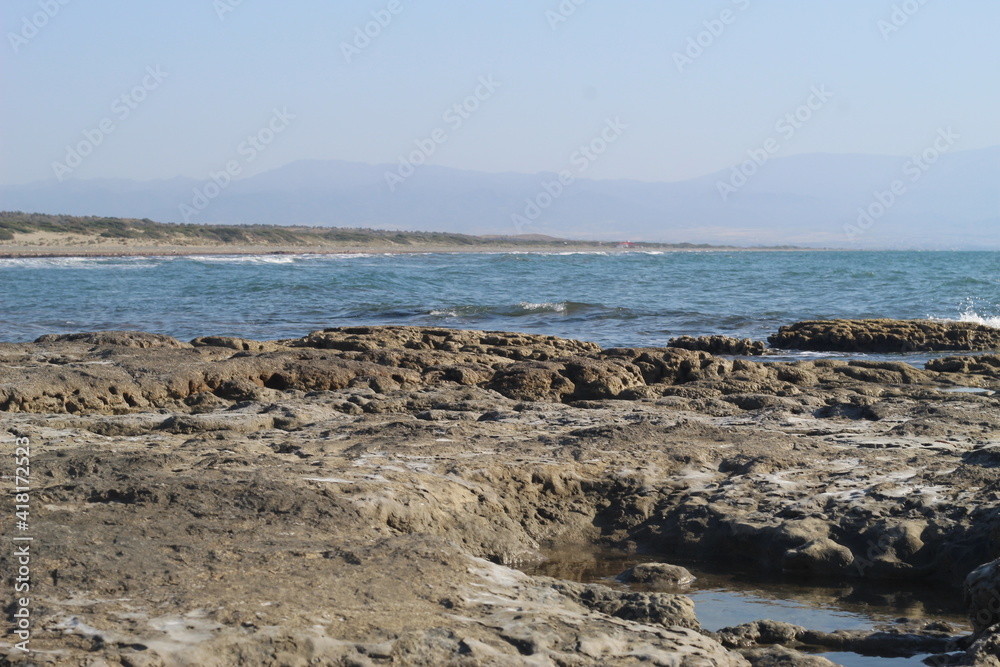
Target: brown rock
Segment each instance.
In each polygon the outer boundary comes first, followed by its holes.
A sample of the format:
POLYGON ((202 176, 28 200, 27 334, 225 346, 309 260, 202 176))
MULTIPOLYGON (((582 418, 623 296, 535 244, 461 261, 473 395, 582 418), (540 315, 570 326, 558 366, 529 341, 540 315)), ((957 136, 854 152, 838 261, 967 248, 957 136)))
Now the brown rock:
POLYGON ((66 342, 80 342, 95 346, 115 346, 146 349, 159 347, 178 348, 189 347, 189 345, 169 336, 136 331, 100 331, 96 332, 65 334, 46 334, 36 339, 34 343, 43 344, 66 342))
POLYGON ((966 577, 964 589, 966 602, 968 606, 970 620, 976 633, 981 634, 993 626, 1000 624, 1000 559, 981 565, 966 577))
POLYGON ((872 320, 827 320, 805 321, 780 327, 778 333, 769 337, 768 341, 773 348, 824 351, 891 353, 917 351, 966 350, 1000 350, 1000 330, 976 323, 929 320, 902 320, 876 319, 872 320))
POLYGON ((509 398, 520 400, 561 402, 566 397, 572 395, 576 388, 561 372, 565 368, 560 364, 541 362, 522 362, 513 364, 498 371, 486 386, 509 398))
POLYGON ((616 579, 624 583, 636 583, 655 590, 672 589, 692 583, 695 578, 686 568, 666 563, 643 563, 630 568, 618 575, 616 579))
POLYGON ((669 347, 708 352, 712 354, 718 354, 748 356, 756 356, 763 355, 766 350, 766 346, 763 342, 750 339, 740 339, 718 335, 697 337, 683 336, 671 339, 667 342, 669 347))

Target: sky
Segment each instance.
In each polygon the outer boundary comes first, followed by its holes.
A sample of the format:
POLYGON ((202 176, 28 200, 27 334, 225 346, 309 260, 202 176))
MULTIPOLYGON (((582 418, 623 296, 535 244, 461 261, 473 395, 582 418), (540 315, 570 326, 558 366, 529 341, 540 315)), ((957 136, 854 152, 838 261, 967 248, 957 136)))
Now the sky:
POLYGON ((952 126, 962 137, 956 151, 1000 145, 1000 3, 993 0, 723 0, 703 1, 506 0, 502 2, 261 0, 185 0, 130 2, 103 0, 4 0, 0 9, 5 44, 0 45, 0 185, 56 178, 203 178, 238 161, 242 178, 306 158, 392 164, 418 149, 429 164, 484 171, 532 173, 562 170, 580 148, 597 142, 610 123, 619 130, 588 170, 591 178, 675 181, 698 177, 736 164, 771 140, 777 154, 854 153, 908 156, 925 148, 942 127, 952 126))

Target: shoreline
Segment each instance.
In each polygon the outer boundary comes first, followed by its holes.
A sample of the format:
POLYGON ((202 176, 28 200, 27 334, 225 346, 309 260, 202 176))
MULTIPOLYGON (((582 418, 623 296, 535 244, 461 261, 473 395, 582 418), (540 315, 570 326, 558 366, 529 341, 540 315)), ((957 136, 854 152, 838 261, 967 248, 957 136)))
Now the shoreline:
MULTIPOLYGON (((0 259, 49 258, 175 257, 225 255, 242 256, 265 255, 339 255, 362 254, 405 255, 436 254, 547 254, 564 253, 624 255, 628 254, 721 253, 849 253, 854 252, 877 253, 883 252, 904 253, 929 251, 913 249, 791 248, 719 246, 707 248, 658 247, 624 249, 613 247, 603 248, 586 245, 552 245, 528 247, 518 246, 474 247, 450 246, 437 246, 414 248, 387 246, 306 247, 296 246, 183 246, 141 247, 119 246, 97 249, 83 249, 73 246, 23 246, 17 247, 0 245, 0 259)), ((973 250, 938 250, 933 252, 965 253, 970 252, 1000 252, 973 250)))
POLYGON ((168 257, 230 255, 329 255, 352 254, 487 254, 520 253, 525 254, 571 252, 598 254, 695 253, 730 252, 852 252, 841 249, 713 247, 709 248, 690 248, 658 247, 627 249, 594 247, 590 245, 543 245, 526 247, 518 245, 482 247, 434 246, 415 248, 384 246, 303 247, 299 246, 187 246, 167 245, 158 247, 142 246, 119 246, 103 248, 85 249, 73 246, 5 246, 0 243, 0 259, 78 257, 168 257))

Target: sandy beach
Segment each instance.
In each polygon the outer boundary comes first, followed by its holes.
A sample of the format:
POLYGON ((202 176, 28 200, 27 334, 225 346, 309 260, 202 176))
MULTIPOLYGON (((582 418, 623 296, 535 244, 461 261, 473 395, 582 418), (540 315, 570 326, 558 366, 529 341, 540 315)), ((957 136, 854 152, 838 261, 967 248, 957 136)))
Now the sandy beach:
MULTIPOLYGON (((52 232, 15 233, 13 240, 0 241, 0 258, 35 257, 58 257, 187 256, 210 255, 391 253, 447 253, 452 252, 475 253, 518 252, 624 252, 648 250, 678 252, 796 250, 795 248, 752 248, 721 246, 701 247, 653 243, 647 244, 638 243, 630 248, 620 248, 613 242, 578 241, 564 240, 540 241, 490 239, 480 245, 427 243, 415 238, 407 244, 373 240, 361 243, 305 243, 293 244, 259 243, 252 244, 179 242, 176 238, 169 241, 151 241, 147 239, 107 238, 96 235, 71 234, 52 232)), ((322 232, 323 228, 314 228, 314 232, 322 232)))

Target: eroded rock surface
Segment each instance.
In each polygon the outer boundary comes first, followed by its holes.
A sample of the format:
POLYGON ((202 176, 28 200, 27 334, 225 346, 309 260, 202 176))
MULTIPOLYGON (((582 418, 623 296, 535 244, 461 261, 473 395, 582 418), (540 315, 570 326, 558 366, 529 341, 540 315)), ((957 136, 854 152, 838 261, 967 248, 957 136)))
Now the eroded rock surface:
POLYGON ((749 339, 740 339, 719 335, 693 337, 689 336, 683 336, 671 339, 667 346, 693 350, 704 351, 715 354, 754 356, 764 355, 767 346, 762 342, 749 339))
POLYGON ((1000 626, 1000 560, 996 560, 979 567, 969 574, 965 582, 965 595, 969 610, 970 620, 976 633, 982 635, 995 626, 1000 626))
MULTIPOLYGON (((920 369, 905 364, 834 361, 764 364, 675 348, 609 348, 545 336, 403 327, 351 327, 279 342, 205 337, 188 344, 163 337, 110 332, 44 338, 33 344, 0 344, 0 420, 6 433, 32 440, 34 660, 38 664, 431 664, 779 664, 782 652, 703 635, 683 592, 631 590, 528 576, 510 567, 537 561, 549 545, 600 545, 652 554, 842 580, 948 581, 957 597, 966 574, 1000 553, 1000 415, 995 397, 943 391, 957 385, 1000 389, 1000 379, 959 363, 920 369)), ((0 551, 1 570, 15 571, 10 549, 0 551)), ((988 631, 977 640, 982 656, 992 650, 988 631)), ((7 663, 28 660, 5 647, 7 663)))
POLYGON ((899 353, 897 352, 954 350, 959 351, 1000 350, 1000 329, 976 323, 934 320, 903 320, 874 319, 870 320, 825 320, 805 321, 781 327, 778 333, 769 337, 768 341, 773 348, 824 351, 899 353))
POLYGON ((617 580, 624 583, 638 584, 654 589, 660 589, 673 590, 693 582, 695 578, 686 568, 666 563, 643 563, 632 567, 618 575, 617 580))

